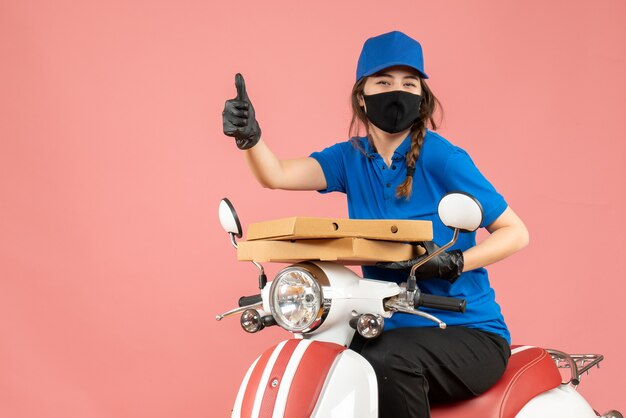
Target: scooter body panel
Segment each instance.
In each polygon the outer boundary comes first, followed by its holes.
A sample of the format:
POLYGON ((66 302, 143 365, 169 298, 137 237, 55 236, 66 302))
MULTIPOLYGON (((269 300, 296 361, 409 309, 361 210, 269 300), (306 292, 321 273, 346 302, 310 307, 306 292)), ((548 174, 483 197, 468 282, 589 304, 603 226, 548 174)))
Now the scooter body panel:
POLYGON ((378 418, 377 383, 375 373, 372 367, 362 356, 351 350, 344 350, 337 358, 331 371, 328 375, 312 418, 342 418, 349 417, 378 418))
POLYGON ((568 385, 563 385, 538 395, 529 401, 520 411, 515 418, 597 418, 597 415, 585 399, 572 387, 568 385))
POLYGON ((231 417, 241 417, 241 408, 243 400, 250 378, 250 377, 261 357, 260 355, 252 364, 249 368, 241 384, 236 397, 235 404, 231 413, 231 417))
POLYGON ((259 418, 338 417, 355 416, 367 418, 377 416, 377 388, 375 374, 368 362, 358 354, 337 344, 306 340, 291 339, 280 343, 264 352, 249 369, 239 390, 232 414, 232 418, 259 418))

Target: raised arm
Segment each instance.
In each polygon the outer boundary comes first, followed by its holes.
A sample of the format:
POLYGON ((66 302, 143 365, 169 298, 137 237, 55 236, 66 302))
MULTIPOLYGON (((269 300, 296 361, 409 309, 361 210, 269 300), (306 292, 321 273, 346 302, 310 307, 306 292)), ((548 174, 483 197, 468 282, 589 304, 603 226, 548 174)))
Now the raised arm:
POLYGON ((321 190, 326 188, 326 182, 324 174, 320 165, 315 159, 309 157, 303 158, 283 160, 278 159, 264 141, 260 140, 254 147, 244 152, 245 158, 248 165, 255 177, 263 187, 274 189, 299 190, 321 190))
POLYGON ((233 99, 226 101, 223 113, 223 128, 224 134, 235 138, 237 146, 244 151, 246 161, 253 174, 263 187, 274 189, 303 190, 320 190, 326 188, 326 180, 321 167, 317 161, 312 158, 303 158, 284 160, 278 159, 268 146, 261 138, 261 130, 255 116, 255 112, 247 93, 244 80, 240 73, 235 76, 235 83, 238 95, 233 99))

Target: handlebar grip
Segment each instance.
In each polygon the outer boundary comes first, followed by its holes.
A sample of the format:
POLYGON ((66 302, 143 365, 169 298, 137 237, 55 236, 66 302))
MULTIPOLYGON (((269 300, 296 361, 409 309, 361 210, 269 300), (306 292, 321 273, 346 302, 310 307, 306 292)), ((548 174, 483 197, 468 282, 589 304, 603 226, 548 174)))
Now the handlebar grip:
POLYGON ((239 307, 247 306, 255 304, 258 304, 262 302, 262 298, 260 294, 256 294, 258 295, 244 296, 240 297, 239 301, 238 302, 239 307))
POLYGON ((419 300, 415 300, 415 306, 422 306, 428 308, 438 309, 464 313, 466 309, 466 299, 461 299, 455 298, 422 293, 419 297, 419 300))

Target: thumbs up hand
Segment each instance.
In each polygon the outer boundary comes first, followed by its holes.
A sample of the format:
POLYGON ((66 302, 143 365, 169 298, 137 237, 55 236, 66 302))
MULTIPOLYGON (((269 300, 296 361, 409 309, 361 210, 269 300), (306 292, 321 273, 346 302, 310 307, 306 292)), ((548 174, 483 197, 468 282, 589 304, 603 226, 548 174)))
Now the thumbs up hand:
POLYGON ((256 145, 260 138, 261 134, 261 130, 259 125, 255 118, 255 111, 248 97, 243 76, 237 72, 235 79, 235 84, 237 91, 237 95, 234 99, 226 100, 224 110, 222 114, 223 118, 223 131, 225 135, 235 138, 237 147, 243 150, 248 149, 256 145))

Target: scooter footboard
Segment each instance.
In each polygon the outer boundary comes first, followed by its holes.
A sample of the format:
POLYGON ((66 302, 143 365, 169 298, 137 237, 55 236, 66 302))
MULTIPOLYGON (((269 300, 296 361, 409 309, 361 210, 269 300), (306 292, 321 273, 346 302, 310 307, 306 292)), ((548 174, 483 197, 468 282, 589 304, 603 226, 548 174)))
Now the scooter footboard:
POLYGON ((315 341, 291 339, 280 343, 266 350, 250 367, 239 390, 232 414, 233 418, 261 418, 282 417, 289 418, 312 417, 344 417, 348 416, 377 417, 376 381, 374 371, 366 360, 356 353, 338 344, 315 341))

